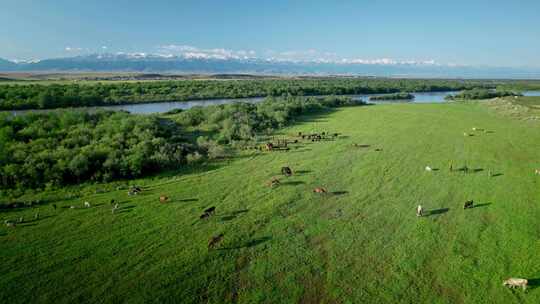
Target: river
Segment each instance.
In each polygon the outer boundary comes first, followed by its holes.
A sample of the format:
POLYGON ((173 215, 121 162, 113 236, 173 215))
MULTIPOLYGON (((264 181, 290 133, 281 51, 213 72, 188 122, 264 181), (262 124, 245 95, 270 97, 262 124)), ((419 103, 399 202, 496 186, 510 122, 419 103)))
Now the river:
MULTIPOLYGON (((176 109, 188 109, 197 106, 205 106, 225 104, 236 102, 258 103, 265 99, 262 97, 255 97, 253 98, 219 99, 169 102, 164 102, 148 103, 121 105, 105 106, 70 108, 76 110, 95 111, 99 109, 118 111, 122 110, 137 114, 143 114, 164 113, 176 109)), ((423 103, 440 103, 445 102, 445 97, 451 94, 455 94, 458 92, 446 92, 429 92, 411 93, 415 96, 414 100, 398 101, 400 100, 369 102, 372 103, 393 103, 400 102, 423 103)), ((364 95, 346 95, 356 100, 360 100, 369 101, 369 97, 383 94, 366 94, 364 95)), ((10 112, 14 115, 19 115, 31 112, 43 112, 52 110, 19 110, 10 112)), ((540 91, 527 91, 522 93, 526 96, 540 96, 540 91)))

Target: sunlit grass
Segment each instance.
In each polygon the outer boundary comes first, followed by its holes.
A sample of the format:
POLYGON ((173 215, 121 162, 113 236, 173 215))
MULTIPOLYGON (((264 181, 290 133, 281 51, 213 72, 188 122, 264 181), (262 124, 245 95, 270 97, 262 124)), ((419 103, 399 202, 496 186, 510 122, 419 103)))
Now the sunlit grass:
POLYGON ((340 132, 339 140, 316 143, 303 141, 288 152, 244 152, 236 159, 213 164, 203 171, 150 178, 135 182, 145 189, 140 196, 127 196, 127 190, 115 190, 116 186, 99 185, 86 188, 77 199, 64 199, 68 191, 45 194, 53 200, 36 208, 0 212, 1 220, 23 217, 27 222, 14 228, 0 227, 0 299, 2 303, 144 302, 209 303, 227 302, 252 303, 539 303, 540 289, 536 287, 540 278, 540 176, 534 176, 534 168, 540 168, 540 126, 497 114, 481 104, 403 104, 345 108, 322 116, 310 117, 277 135, 287 138, 298 132, 340 132), (502 287, 502 281, 510 276, 528 278, 532 286, 527 293, 502 287), (281 186, 270 188, 265 184, 286 165, 297 173, 289 178, 281 177, 281 186), (215 250, 207 250, 208 239, 222 232, 225 237, 215 250), (216 214, 206 221, 199 220, 202 210, 216 206, 216 214), (416 218, 415 209, 419 203, 427 210, 427 217, 416 218), (313 187, 325 187, 331 193, 319 196, 312 192, 313 187), (463 211, 463 203, 472 198, 478 207, 463 211), (113 215, 109 202, 113 198, 121 209, 113 215), (470 173, 449 171, 450 163, 454 168, 469 167, 470 173), (163 194, 170 197, 171 203, 160 205, 158 197, 163 194), (98 188, 110 188, 111 192, 94 194, 98 188), (89 201, 93 208, 83 209, 84 201, 89 201), (426 165, 439 170, 426 172, 426 165), (352 144, 370 145, 362 149, 352 144), (41 218, 32 220, 37 211, 41 218), (77 209, 61 208, 75 205, 77 209))

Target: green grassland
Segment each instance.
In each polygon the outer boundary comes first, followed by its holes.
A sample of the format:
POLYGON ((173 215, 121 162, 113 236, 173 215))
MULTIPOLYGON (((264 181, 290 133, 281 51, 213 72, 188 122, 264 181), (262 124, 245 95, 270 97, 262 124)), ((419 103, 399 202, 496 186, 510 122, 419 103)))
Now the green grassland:
POLYGON ((209 164, 192 172, 172 172, 132 182, 143 187, 141 195, 128 196, 125 190, 115 190, 120 183, 69 188, 44 194, 45 204, 32 208, 0 211, 1 220, 24 217, 25 223, 14 228, 0 227, 0 302, 5 303, 221 303, 540 303, 540 176, 534 175, 534 168, 540 168, 540 124, 534 121, 515 119, 484 103, 459 103, 441 104, 396 104, 343 108, 307 118, 275 135, 284 138, 300 132, 340 132, 338 140, 317 142, 302 141, 287 152, 242 152, 235 158, 209 164), (509 277, 528 278, 530 287, 526 292, 504 288, 501 281, 509 277), (265 185, 283 166, 290 166, 296 173, 291 177, 281 177, 281 184, 273 189, 265 185), (222 232, 224 239, 214 250, 207 249, 208 239, 222 232), (216 206, 216 213, 207 221, 198 220, 203 209, 216 206), (415 217, 415 208, 420 203, 427 211, 426 217, 415 217), (120 210, 113 215, 109 202, 112 198, 120 203, 120 210), (473 198, 477 207, 463 211, 463 202, 473 198), (330 192, 319 196, 311 191, 316 187, 325 187, 330 192), (471 169, 469 173, 448 170, 451 163, 454 169, 466 166, 471 169), (170 203, 160 204, 159 195, 169 195, 170 203), (91 202, 92 208, 83 208, 83 201, 91 202), (426 165, 439 170, 427 173, 426 165), (486 130, 472 132, 473 127, 486 130), (37 211, 40 219, 32 220, 37 211))

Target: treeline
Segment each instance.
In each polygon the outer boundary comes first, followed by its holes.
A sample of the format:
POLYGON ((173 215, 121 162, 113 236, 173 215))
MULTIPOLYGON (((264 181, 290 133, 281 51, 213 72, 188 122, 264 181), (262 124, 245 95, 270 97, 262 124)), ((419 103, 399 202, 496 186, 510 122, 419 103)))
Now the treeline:
POLYGON ((486 89, 475 89, 471 90, 467 90, 459 93, 455 95, 449 95, 444 98, 450 100, 470 100, 489 99, 498 97, 515 96, 523 96, 522 94, 511 91, 490 90, 486 89))
POLYGON ((371 101, 375 101, 394 100, 412 100, 416 97, 412 94, 408 93, 396 93, 392 94, 388 94, 376 96, 372 96, 368 99, 371 101))
POLYGON ((205 107, 197 107, 173 115, 157 116, 132 115, 126 112, 104 112, 88 113, 80 111, 55 111, 44 113, 13 116, 5 113, 0 115, 0 188, 7 189, 37 188, 89 181, 110 181, 115 179, 138 177, 165 169, 177 169, 189 163, 194 164, 206 158, 219 158, 227 155, 227 149, 233 143, 252 141, 259 132, 268 132, 292 122, 295 117, 325 108, 356 105, 352 99, 335 97, 313 98, 288 97, 278 99, 270 98, 258 104, 238 103, 205 107), (202 130, 209 135, 196 138, 192 135, 202 130))
POLYGON ((105 112, 89 113, 74 111, 61 111, 42 114, 30 114, 13 117, 5 114, 0 116, 0 185, 4 188, 33 188, 43 186, 47 184, 56 185, 86 181, 108 181, 118 178, 133 178, 162 169, 175 167, 184 162, 188 153, 195 151, 196 147, 186 142, 180 135, 179 127, 172 122, 153 116, 137 116, 124 112, 105 112))
POLYGON ((383 79, 357 78, 323 78, 319 79, 273 79, 251 80, 195 80, 111 83, 106 84, 87 82, 67 84, 30 84, 4 85, 0 86, 0 110, 40 109, 127 104, 168 101, 179 101, 224 98, 240 98, 289 95, 298 96, 367 94, 378 93, 417 92, 445 91, 471 89, 477 87, 491 87, 491 84, 478 81, 446 80, 383 79))
POLYGON ((184 127, 203 129, 215 135, 211 138, 222 144, 227 144, 236 141, 250 141, 258 134, 265 133, 267 134, 290 123, 297 117, 327 108, 334 108, 346 106, 363 105, 363 101, 356 101, 351 98, 334 96, 322 97, 299 97, 290 96, 278 98, 270 97, 259 103, 236 103, 204 107, 195 107, 170 117, 184 127))

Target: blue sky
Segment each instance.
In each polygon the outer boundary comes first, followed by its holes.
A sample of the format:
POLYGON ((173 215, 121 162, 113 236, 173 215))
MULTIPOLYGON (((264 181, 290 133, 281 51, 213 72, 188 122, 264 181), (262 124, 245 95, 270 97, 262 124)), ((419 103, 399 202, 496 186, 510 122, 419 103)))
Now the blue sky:
POLYGON ((540 67, 540 0, 490 1, 479 0, 429 1, 420 0, 398 1, 369 0, 365 1, 287 1, 225 0, 169 1, 161 0, 145 1, 111 0, 2 0, 0 4, 0 57, 10 59, 38 59, 104 52, 196 54, 292 59, 362 60, 374 61, 386 58, 398 61, 434 61, 443 64, 540 67))

